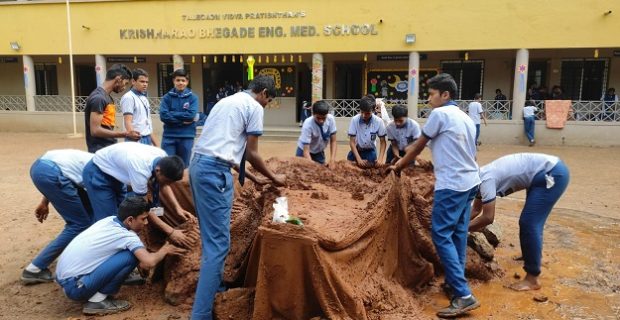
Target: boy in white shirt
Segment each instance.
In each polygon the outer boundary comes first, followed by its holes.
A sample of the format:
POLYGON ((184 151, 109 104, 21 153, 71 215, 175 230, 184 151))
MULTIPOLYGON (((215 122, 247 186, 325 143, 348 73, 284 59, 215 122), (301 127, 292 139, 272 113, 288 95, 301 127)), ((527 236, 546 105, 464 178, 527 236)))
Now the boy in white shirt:
POLYGON ((336 134, 337 132, 335 117, 329 113, 329 104, 323 100, 315 102, 312 106, 312 116, 306 119, 303 123, 300 136, 298 140, 296 155, 298 157, 303 157, 321 164, 325 164, 325 152, 328 142, 330 146, 330 160, 328 166, 332 168, 335 166, 335 160, 337 148, 336 134))
POLYGON ((347 160, 356 162, 359 167, 364 168, 371 167, 384 164, 384 155, 386 147, 385 137, 387 134, 383 120, 377 116, 373 114, 376 103, 374 97, 370 96, 364 96, 359 101, 360 113, 352 118, 350 124, 348 134, 350 138, 349 145, 352 150, 348 153, 347 160), (377 136, 380 140, 380 150, 378 155, 377 153, 375 143, 377 136))
MULTIPOLYGON (((256 76, 248 86, 248 90, 223 98, 212 109, 194 149, 194 154, 189 168, 191 189, 199 224, 202 244, 200 273, 198 281, 191 319, 212 319, 215 295, 221 284, 224 264, 230 245, 230 217, 233 199, 233 185, 231 167, 239 171, 239 181, 242 186, 246 177, 245 168, 246 157, 255 169, 269 179, 276 186, 286 185, 286 176, 273 173, 267 166, 258 152, 258 138, 262 135, 264 108, 276 95, 274 78, 268 76, 256 76)), ((253 176, 247 174, 248 178, 257 182, 253 176)))
POLYGON ((146 71, 138 68, 132 71, 132 87, 128 92, 124 94, 120 101, 121 108, 123 113, 124 123, 124 127, 127 132, 131 132, 136 131, 140 133, 140 140, 131 140, 127 137, 125 141, 136 141, 148 145, 158 146, 157 140, 154 138, 153 131, 150 108, 150 104, 147 98, 148 79, 148 75, 146 71))
POLYGON ((436 313, 440 317, 455 317, 477 308, 481 305, 472 294, 464 274, 465 270, 468 226, 470 218, 470 205, 477 191, 480 181, 476 162, 475 127, 472 120, 461 110, 453 99, 456 95, 458 89, 455 81, 450 75, 443 73, 428 80, 429 94, 429 103, 433 109, 422 131, 422 135, 418 140, 395 165, 389 168, 397 172, 408 166, 430 141, 434 170, 436 178, 434 199, 432 213, 432 239, 444 269, 446 283, 452 290, 454 294, 449 306, 436 313))
MULTIPOLYGON (((83 172, 84 184, 93 209, 93 222, 112 215, 116 215, 119 205, 126 197, 126 185, 131 186, 133 194, 145 197, 150 187, 152 192, 153 202, 153 207, 159 207, 159 201, 160 191, 176 210, 179 215, 187 219, 192 219, 192 215, 181 207, 168 184, 182 179, 184 167, 183 161, 177 156, 167 156, 165 151, 156 147, 134 142, 121 142, 99 150, 92 159, 85 167, 83 172)), ((176 237, 183 237, 183 233, 179 232, 170 235, 176 237)), ((151 218, 155 220, 160 220, 153 214, 151 218)), ((160 227, 159 221, 153 221, 160 227)), ((182 239, 172 239, 178 241, 182 239)))
POLYGON ((527 101, 523 109, 524 126, 525 132, 529 142, 529 146, 533 146, 535 143, 534 135, 535 133, 535 113, 539 109, 534 105, 533 101, 527 101))
POLYGON ((62 252, 65 247, 81 232, 91 225, 91 211, 90 204, 82 183, 82 171, 86 164, 91 160, 94 155, 85 151, 66 149, 61 150, 52 150, 47 152, 34 162, 30 170, 30 175, 35 186, 44 196, 35 210, 35 215, 38 221, 42 223, 47 218, 49 210, 50 201, 66 224, 61 233, 40 252, 37 256, 22 272, 21 281, 25 284, 33 284, 53 281, 53 277, 48 267, 62 252))
POLYGON ((130 197, 123 201, 116 216, 110 216, 97 222, 73 239, 60 256, 57 266, 57 281, 61 286, 66 296, 72 300, 87 301, 83 308, 83 313, 89 315, 101 315, 123 311, 130 308, 129 302, 115 299, 111 296, 118 292, 124 280, 138 264, 145 269, 154 268, 167 254, 176 255, 185 254, 185 250, 166 243, 156 252, 152 253, 146 250, 144 245, 137 234, 147 225, 149 205, 142 197, 130 197))
POLYGON ((401 105, 397 105, 392 108, 392 113, 394 120, 388 124, 386 131, 387 131, 387 137, 391 144, 387 151, 386 163, 392 163, 397 161, 405 155, 405 149, 410 145, 411 145, 420 137, 421 133, 420 126, 415 120, 408 118, 408 110, 406 106, 401 105))
POLYGON ((486 117, 484 111, 480 102, 482 97, 481 93, 476 93, 474 99, 468 106, 468 113, 470 117, 474 123, 476 128, 476 145, 480 145, 479 139, 480 133, 481 121, 481 117, 484 122, 485 126, 487 125, 486 117))
POLYGON ((526 275, 524 279, 509 286, 509 288, 518 291, 539 290, 541 286, 538 280, 541 270, 542 246, 544 225, 553 207, 567 188, 570 178, 569 170, 563 162, 557 157, 549 155, 536 153, 519 153, 502 157, 480 168, 480 191, 474 201, 469 229, 472 232, 479 231, 494 221, 496 196, 503 197, 521 190, 527 190, 525 203, 519 221, 519 236, 526 275))

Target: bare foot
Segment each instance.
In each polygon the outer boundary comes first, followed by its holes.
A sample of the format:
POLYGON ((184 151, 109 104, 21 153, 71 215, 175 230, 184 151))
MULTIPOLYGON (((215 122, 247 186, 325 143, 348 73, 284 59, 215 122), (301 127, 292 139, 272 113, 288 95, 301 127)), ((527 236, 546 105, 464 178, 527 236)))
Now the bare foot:
POLYGON ((511 285, 505 287, 517 291, 522 291, 539 290, 542 286, 536 282, 531 282, 526 279, 511 284, 511 285))

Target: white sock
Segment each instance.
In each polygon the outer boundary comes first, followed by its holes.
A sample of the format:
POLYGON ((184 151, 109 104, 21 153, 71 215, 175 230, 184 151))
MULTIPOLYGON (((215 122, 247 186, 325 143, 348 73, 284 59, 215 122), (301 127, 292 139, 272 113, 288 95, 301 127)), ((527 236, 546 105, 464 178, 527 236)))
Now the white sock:
POLYGON ((41 269, 37 267, 31 263, 24 269, 26 270, 33 273, 37 273, 41 272, 41 269))
POLYGON ((460 298, 465 299, 470 299, 468 298, 472 297, 471 293, 470 295, 468 295, 460 298))
POLYGON ((105 294, 99 293, 101 292, 97 292, 89 299, 87 300, 90 302, 100 302, 106 299, 107 295, 105 294))

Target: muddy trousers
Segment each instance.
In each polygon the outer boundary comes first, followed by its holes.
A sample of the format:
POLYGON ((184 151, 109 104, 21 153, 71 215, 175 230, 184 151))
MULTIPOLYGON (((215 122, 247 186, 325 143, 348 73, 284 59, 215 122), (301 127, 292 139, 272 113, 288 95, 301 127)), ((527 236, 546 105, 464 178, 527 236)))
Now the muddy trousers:
POLYGON ((230 217, 233 199, 233 183, 230 164, 212 157, 199 154, 195 154, 189 167, 190 183, 200 229, 202 250, 200 272, 192 311, 191 320, 213 319, 213 305, 216 293, 221 286, 225 259, 228 253, 230 244, 230 217))
POLYGON ((561 160, 548 172, 542 171, 535 175, 530 186, 527 190, 526 201, 519 220, 520 232, 520 241, 523 259, 524 259, 524 270, 529 274, 536 276, 540 275, 541 271, 542 246, 544 225, 553 207, 566 189, 570 179, 570 174, 565 164, 561 160))
POLYGON ((461 192, 447 189, 437 190, 435 192, 432 213, 432 239, 441 262, 444 269, 445 277, 445 281, 453 290, 456 297, 463 297, 471 294, 465 275, 465 271, 467 240, 468 229, 470 217, 470 205, 478 189, 477 186, 467 191, 461 192))
POLYGON ((118 212, 118 207, 125 198, 127 191, 125 184, 117 180, 113 177, 105 173, 91 160, 86 165, 83 172, 83 183, 87 191, 88 197, 93 209, 93 215, 92 224, 108 216, 116 216, 118 212))
POLYGON ((59 235, 42 250, 32 262, 37 267, 41 269, 45 269, 61 254, 64 249, 77 235, 90 226, 91 222, 91 218, 88 212, 88 200, 84 192, 70 180, 63 175, 59 167, 53 161, 37 159, 31 167, 30 174, 33 182, 36 187, 50 202, 61 216, 65 222, 65 226, 59 235))
MULTIPOLYGON (((316 153, 310 153, 311 159, 316 162, 320 164, 324 164, 325 162, 325 153, 323 150, 322 152, 316 153)), ((297 147, 296 154, 297 157, 303 157, 303 151, 301 148, 297 147)))
POLYGON ((81 276, 68 278, 56 281, 63 287, 65 295, 72 300, 81 301, 87 300, 98 292, 108 295, 116 294, 119 290, 123 282, 131 272, 138 265, 138 261, 134 254, 128 250, 122 250, 113 255, 98 266, 91 273, 81 276))
POLYGON ((535 120, 534 116, 530 116, 532 117, 525 117, 524 120, 524 127, 527 138, 529 142, 533 142, 535 137, 535 120))

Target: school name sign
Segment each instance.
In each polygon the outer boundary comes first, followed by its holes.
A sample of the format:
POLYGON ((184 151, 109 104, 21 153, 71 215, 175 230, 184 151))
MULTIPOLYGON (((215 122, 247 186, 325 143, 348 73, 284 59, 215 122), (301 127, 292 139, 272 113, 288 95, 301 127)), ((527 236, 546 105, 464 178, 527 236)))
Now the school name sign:
MULTIPOLYGON (((378 29, 375 24, 369 23, 336 24, 314 25, 301 23, 293 26, 272 25, 252 26, 228 26, 175 28, 171 29, 157 28, 125 28, 119 30, 119 36, 121 40, 151 40, 174 39, 242 39, 265 38, 310 37, 340 37, 363 36, 378 36, 378 29)), ((208 22, 250 20, 270 20, 301 19, 306 18, 306 12, 286 12, 233 13, 206 13, 202 14, 182 15, 181 20, 187 22, 208 22)))

